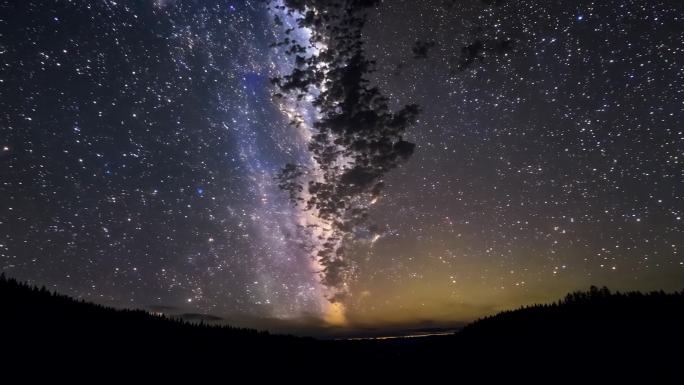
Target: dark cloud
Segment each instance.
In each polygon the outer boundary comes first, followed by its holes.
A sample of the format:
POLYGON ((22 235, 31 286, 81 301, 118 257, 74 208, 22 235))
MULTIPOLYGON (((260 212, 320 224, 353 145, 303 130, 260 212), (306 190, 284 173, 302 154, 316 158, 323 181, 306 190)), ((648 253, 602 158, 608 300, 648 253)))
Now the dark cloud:
POLYGON ((426 59, 430 50, 437 44, 433 41, 428 41, 416 40, 412 48, 413 57, 416 59, 426 59))
POLYGON ((163 314, 174 313, 178 312, 181 310, 180 308, 175 306, 159 305, 151 305, 146 307, 149 311, 157 313, 165 313, 163 314))
POLYGON ((458 59, 458 67, 460 70, 464 70, 476 63, 485 60, 487 55, 500 55, 512 51, 515 47, 515 41, 510 38, 503 38, 498 40, 481 40, 477 39, 470 44, 461 48, 460 56, 458 59))
MULTIPOLYGON (((290 74, 272 80, 282 92, 296 95, 299 100, 313 88, 320 90, 313 103, 320 115, 313 125, 314 131, 309 147, 317 163, 315 167, 324 174, 322 179, 306 179, 309 174, 303 166, 289 164, 279 173, 280 186, 290 194, 291 200, 306 210, 312 210, 323 220, 329 222, 333 230, 316 256, 323 267, 322 282, 338 292, 330 300, 339 302, 345 295, 343 287, 350 275, 350 262, 346 257, 343 241, 352 238, 359 226, 366 226, 368 201, 379 194, 383 185, 382 178, 390 171, 409 159, 416 146, 403 138, 407 130, 416 122, 420 109, 417 105, 408 105, 394 112, 390 110, 387 99, 378 88, 370 85, 368 78, 375 70, 375 63, 366 57, 361 32, 366 21, 364 10, 377 5, 377 1, 340 0, 336 1, 313 1, 291 1, 284 3, 294 11, 305 12, 298 24, 314 30, 311 42, 325 41, 327 48, 306 58, 299 55, 305 53, 300 44, 286 39, 283 43, 291 47, 286 52, 295 56, 295 67, 290 74), (302 194, 307 196, 305 203, 302 194)), ((414 54, 424 57, 435 42, 419 42, 414 54)))

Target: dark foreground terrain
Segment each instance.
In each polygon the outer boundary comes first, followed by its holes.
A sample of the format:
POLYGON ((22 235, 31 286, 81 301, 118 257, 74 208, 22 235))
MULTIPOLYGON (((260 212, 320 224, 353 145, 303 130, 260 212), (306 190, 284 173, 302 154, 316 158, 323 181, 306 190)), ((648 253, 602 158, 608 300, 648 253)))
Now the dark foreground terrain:
POLYGON ((12 383, 34 383, 40 380, 83 380, 94 383, 113 382, 193 383, 197 382, 242 383, 276 379, 280 381, 335 382, 345 379, 356 381, 401 379, 421 383, 435 382, 462 383, 570 383, 585 384, 608 383, 682 383, 684 371, 684 292, 616 293, 593 287, 587 292, 577 292, 554 304, 533 306, 498 314, 471 324, 453 335, 389 340, 326 341, 288 336, 279 336, 253 330, 198 325, 152 315, 143 311, 114 309, 79 301, 3 277, 0 281, 0 324, 2 351, 2 375, 12 383))

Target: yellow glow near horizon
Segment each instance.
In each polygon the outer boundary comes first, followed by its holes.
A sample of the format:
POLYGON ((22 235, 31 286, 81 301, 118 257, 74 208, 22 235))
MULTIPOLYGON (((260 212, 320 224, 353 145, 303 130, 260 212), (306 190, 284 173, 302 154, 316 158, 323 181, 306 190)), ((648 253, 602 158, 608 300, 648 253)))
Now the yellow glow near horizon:
POLYGON ((337 302, 333 303, 330 303, 324 318, 325 322, 333 326, 343 326, 347 324, 346 311, 345 307, 342 303, 337 302))

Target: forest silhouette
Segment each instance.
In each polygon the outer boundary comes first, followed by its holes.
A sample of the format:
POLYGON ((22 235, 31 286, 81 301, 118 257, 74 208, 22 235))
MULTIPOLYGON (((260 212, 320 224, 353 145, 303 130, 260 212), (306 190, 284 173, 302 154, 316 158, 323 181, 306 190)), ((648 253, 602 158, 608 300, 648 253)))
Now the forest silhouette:
POLYGON ((154 314, 141 310, 116 309, 78 300, 1 275, 0 292, 2 343, 6 356, 3 361, 14 377, 29 381, 40 377, 92 373, 160 380, 219 378, 228 371, 236 376, 249 372, 267 378, 303 370, 310 373, 336 369, 344 376, 362 373, 391 377, 452 375, 459 379, 475 379, 485 382, 507 379, 549 383, 607 383, 641 381, 677 382, 682 355, 684 312, 684 292, 612 292, 606 288, 591 287, 589 291, 571 293, 556 303, 535 305, 500 313, 471 323, 452 335, 380 340, 328 340, 271 334, 267 332, 187 321, 154 314), (271 368, 264 371, 251 372, 257 368, 271 368))

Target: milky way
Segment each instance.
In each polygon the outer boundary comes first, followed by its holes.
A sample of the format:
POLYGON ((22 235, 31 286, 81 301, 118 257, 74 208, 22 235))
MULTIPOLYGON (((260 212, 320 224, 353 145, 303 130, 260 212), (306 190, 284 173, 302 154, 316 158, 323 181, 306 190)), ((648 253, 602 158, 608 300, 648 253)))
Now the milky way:
MULTIPOLYGON (((368 56, 378 61, 371 80, 388 98, 392 109, 414 102, 423 108, 419 123, 406 134, 417 150, 408 162, 384 176, 385 188, 369 211, 369 228, 347 236, 364 241, 344 246, 353 271, 344 281, 346 316, 350 324, 430 323, 466 320, 512 306, 556 299, 567 291, 598 284, 617 289, 680 289, 684 280, 683 235, 684 139, 684 34, 682 1, 386 0, 370 11, 362 38, 368 56)), ((0 5, 0 270, 11 276, 100 303, 172 313, 211 313, 232 320, 240 317, 342 321, 340 312, 326 298, 340 288, 322 286, 321 264, 314 258, 323 238, 308 225, 328 226, 316 213, 293 206, 274 178, 287 163, 307 165, 316 177, 316 165, 308 146, 318 114, 311 102, 315 93, 298 102, 289 97, 277 98, 270 79, 291 72, 293 58, 271 43, 281 41, 297 17, 265 6, 262 1, 193 0, 3 1, 0 5)), ((298 27, 292 36, 303 44, 312 32, 298 27)))
POLYGON ((289 68, 289 58, 269 46, 283 32, 273 24, 272 15, 259 4, 218 1, 186 2, 76 2, 59 2, 49 8, 39 2, 3 3, 2 92, 3 164, 3 232, 2 253, 4 271, 64 292, 117 305, 178 308, 222 314, 235 312, 284 318, 325 312, 326 306, 315 265, 299 239, 300 213, 294 210, 278 187, 274 175, 286 162, 306 160, 306 133, 289 126, 279 103, 273 103, 268 79, 289 68))

